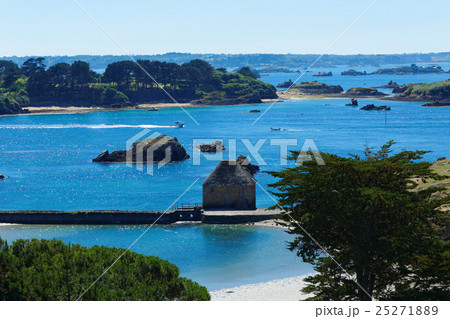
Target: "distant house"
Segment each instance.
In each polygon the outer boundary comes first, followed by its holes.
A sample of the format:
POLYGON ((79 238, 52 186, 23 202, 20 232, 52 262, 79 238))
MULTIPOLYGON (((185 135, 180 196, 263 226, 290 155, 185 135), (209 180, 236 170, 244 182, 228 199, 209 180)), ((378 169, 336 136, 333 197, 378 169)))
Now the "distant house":
POLYGON ((203 205, 204 209, 256 209, 255 182, 252 175, 240 164, 232 160, 224 160, 219 163, 202 184, 203 188, 203 205))

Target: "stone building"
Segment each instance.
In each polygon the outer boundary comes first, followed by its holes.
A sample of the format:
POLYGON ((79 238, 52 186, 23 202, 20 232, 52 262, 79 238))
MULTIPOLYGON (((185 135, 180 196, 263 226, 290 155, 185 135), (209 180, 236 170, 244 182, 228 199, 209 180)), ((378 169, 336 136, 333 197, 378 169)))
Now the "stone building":
POLYGON ((202 184, 203 188, 203 205, 204 209, 256 209, 255 182, 252 175, 240 164, 233 160, 224 160, 219 163, 202 184))

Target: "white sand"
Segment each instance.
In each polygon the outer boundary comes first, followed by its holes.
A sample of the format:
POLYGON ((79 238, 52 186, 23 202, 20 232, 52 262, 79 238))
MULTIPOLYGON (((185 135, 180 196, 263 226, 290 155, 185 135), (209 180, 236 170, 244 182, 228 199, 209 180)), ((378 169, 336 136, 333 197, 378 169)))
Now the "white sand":
POLYGON ((210 292, 212 301, 295 301, 302 300, 311 296, 310 294, 301 293, 300 291, 305 285, 304 279, 306 275, 304 276, 299 276, 259 283, 240 286, 232 288, 219 290, 210 292))

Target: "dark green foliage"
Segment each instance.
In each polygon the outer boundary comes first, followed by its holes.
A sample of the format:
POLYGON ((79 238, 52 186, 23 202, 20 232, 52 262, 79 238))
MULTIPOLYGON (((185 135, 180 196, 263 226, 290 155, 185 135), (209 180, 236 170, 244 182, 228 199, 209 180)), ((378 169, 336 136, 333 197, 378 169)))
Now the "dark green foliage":
POLYGON ((256 79, 260 77, 260 76, 259 72, 256 71, 251 69, 250 67, 242 67, 236 72, 245 76, 252 77, 250 78, 256 79))
MULTIPOLYGON (((439 230, 448 222, 449 214, 438 209, 442 205, 450 202, 450 196, 438 198, 431 195, 442 188, 432 187, 421 190, 415 189, 417 185, 412 178, 441 180, 445 177, 432 172, 429 162, 418 162, 426 152, 420 151, 403 151, 394 155, 390 154, 393 142, 389 142, 376 153, 366 150, 364 159, 354 154, 349 159, 330 154, 322 154, 326 166, 320 166, 314 161, 307 161, 301 165, 271 174, 281 180, 271 185, 279 190, 273 193, 279 198, 279 203, 289 212, 296 222, 285 216, 291 227, 291 233, 299 235, 288 247, 305 261, 313 264, 318 274, 306 279, 310 284, 304 291, 316 294, 313 300, 370 300, 367 292, 376 299, 399 300, 446 300, 450 298, 449 282, 450 264, 448 244, 442 240, 442 234, 439 230), (324 251, 329 253, 345 270, 341 269, 324 251), (359 287, 349 276, 356 278, 359 287)), ((300 152, 293 152, 290 160, 295 160, 300 152)))
MULTIPOLYGON (((172 63, 144 60, 139 60, 138 63, 128 60, 111 63, 106 69, 104 74, 100 75, 91 70, 88 63, 78 60, 70 64, 61 62, 53 65, 47 70, 43 58, 30 58, 24 62, 21 68, 10 61, 0 61, 0 93, 17 92, 24 89, 29 98, 28 102, 39 105, 57 103, 63 105, 86 106, 96 105, 114 107, 122 106, 131 103, 173 102, 172 97, 179 101, 186 102, 203 99, 212 103, 219 101, 236 103, 243 102, 260 102, 260 98, 276 98, 276 89, 272 85, 256 80, 256 75, 249 68, 241 68, 241 73, 228 73, 224 70, 216 70, 209 63, 197 59, 181 65, 172 63)), ((4 101, 1 109, 3 114, 11 114, 21 112, 20 108, 11 106, 4 101)))
MULTIPOLYGON (((79 245, 67 245, 60 241, 54 240, 17 240, 11 246, 0 238, 0 300, 77 300, 86 289, 123 253, 124 249, 120 249, 97 246, 90 248, 83 247, 79 245)), ((210 296, 205 288, 190 280, 179 277, 179 270, 176 266, 156 257, 146 256, 128 251, 106 272, 104 276, 83 295, 82 300, 209 300, 210 296)))

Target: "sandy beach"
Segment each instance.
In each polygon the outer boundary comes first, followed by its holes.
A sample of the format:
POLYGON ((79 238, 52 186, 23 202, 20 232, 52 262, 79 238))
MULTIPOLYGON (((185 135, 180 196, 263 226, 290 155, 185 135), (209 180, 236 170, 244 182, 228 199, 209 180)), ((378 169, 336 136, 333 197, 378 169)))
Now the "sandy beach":
MULTIPOLYGON (((135 106, 127 107, 112 108, 104 107, 88 107, 66 106, 44 106, 40 107, 34 106, 23 107, 28 110, 28 113, 14 114, 10 114, 0 115, 0 117, 7 116, 34 115, 41 114, 78 114, 94 112, 105 111, 138 110, 148 110, 156 108, 160 109, 181 107, 182 108, 199 107, 222 106, 222 105, 193 104, 191 103, 143 103, 135 106)), ((261 104, 265 104, 272 103, 276 101, 276 99, 263 99, 261 104)), ((241 105, 246 105, 244 104, 238 104, 241 105)))
POLYGON ((313 295, 305 294, 299 291, 305 286, 304 278, 308 275, 303 276, 299 276, 276 280, 254 284, 245 285, 236 287, 218 290, 214 291, 210 291, 212 301, 294 301, 303 300, 313 295))

